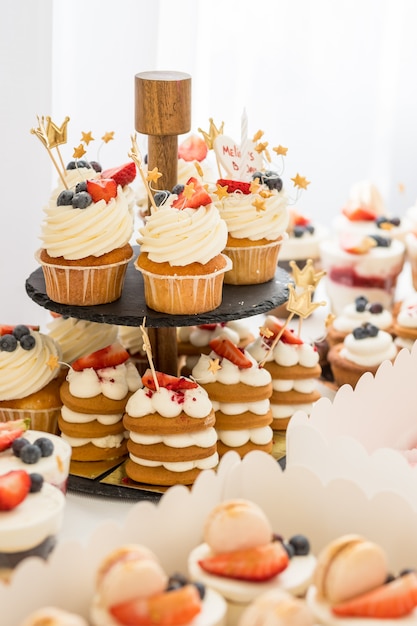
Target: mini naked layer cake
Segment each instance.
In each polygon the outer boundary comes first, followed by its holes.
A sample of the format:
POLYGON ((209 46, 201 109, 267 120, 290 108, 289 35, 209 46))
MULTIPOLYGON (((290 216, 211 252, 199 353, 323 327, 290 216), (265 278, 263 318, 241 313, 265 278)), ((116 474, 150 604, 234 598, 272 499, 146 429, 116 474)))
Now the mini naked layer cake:
POLYGON ((218 465, 217 434, 214 427, 215 416, 212 404, 206 391, 194 381, 184 377, 177 377, 148 369, 142 377, 143 387, 135 392, 128 401, 123 421, 124 427, 129 433, 128 449, 129 457, 125 464, 126 474, 136 482, 165 486, 176 484, 191 485, 203 469, 214 469, 218 465))
POLYGON ((321 396, 317 386, 318 380, 321 374, 321 367, 319 363, 320 356, 315 346, 303 340, 294 332, 287 328, 283 329, 283 324, 275 317, 270 315, 266 318, 259 337, 248 347, 248 351, 257 362, 264 364, 265 370, 269 372, 271 377, 273 390, 270 400, 273 418, 272 429, 280 431, 285 431, 292 416, 297 410, 302 410, 309 414, 314 404, 321 396), (276 341, 280 333, 280 339, 276 341))
POLYGON ((188 572, 191 579, 199 582, 221 594, 227 602, 227 625, 238 626, 241 615, 252 602, 262 594, 276 590, 283 590, 295 597, 302 597, 311 583, 316 563, 316 557, 311 553, 309 540, 305 535, 299 534, 286 539, 274 533, 271 523, 261 508, 253 502, 243 499, 236 499, 223 501, 212 509, 207 518, 203 529, 202 542, 191 551, 188 560, 188 572))
POLYGON ((58 421, 62 436, 72 448, 72 461, 101 461, 121 459, 127 454, 126 432, 123 423, 123 416, 128 399, 141 385, 140 376, 134 364, 128 360, 130 354, 117 342, 107 347, 80 358, 73 362, 68 372, 66 380, 62 385, 60 391, 63 404, 61 415, 58 421))
POLYGON ((383 548, 376 543, 358 535, 351 534, 338 537, 325 546, 318 556, 312 583, 307 592, 306 600, 318 623, 327 626, 390 626, 399 625, 410 626, 417 623, 417 574, 415 570, 407 569, 395 576, 389 569, 388 559, 383 548))
POLYGON ((272 392, 271 374, 265 369, 258 367, 257 363, 246 350, 239 348, 228 339, 220 336, 210 341, 210 355, 202 355, 192 371, 192 376, 207 392, 213 404, 216 416, 216 428, 218 435, 218 450, 220 456, 232 449, 242 457, 251 450, 260 450, 270 453, 273 445, 272 416, 269 399, 272 392))

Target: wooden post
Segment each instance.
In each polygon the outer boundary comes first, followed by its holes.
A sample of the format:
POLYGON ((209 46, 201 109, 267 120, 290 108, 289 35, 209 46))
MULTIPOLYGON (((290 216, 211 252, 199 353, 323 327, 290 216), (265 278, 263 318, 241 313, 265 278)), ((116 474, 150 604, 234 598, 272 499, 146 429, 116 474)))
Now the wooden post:
MULTIPOLYGON (((158 189, 164 189, 171 190, 177 182, 178 168, 178 136, 189 132, 191 127, 191 77, 186 73, 167 71, 151 71, 137 74, 135 78, 135 129, 139 132, 148 136, 148 169, 152 170, 156 166, 162 175, 154 186, 158 189)), ((177 349, 176 328, 148 328, 156 369, 171 374, 177 375, 177 349)))

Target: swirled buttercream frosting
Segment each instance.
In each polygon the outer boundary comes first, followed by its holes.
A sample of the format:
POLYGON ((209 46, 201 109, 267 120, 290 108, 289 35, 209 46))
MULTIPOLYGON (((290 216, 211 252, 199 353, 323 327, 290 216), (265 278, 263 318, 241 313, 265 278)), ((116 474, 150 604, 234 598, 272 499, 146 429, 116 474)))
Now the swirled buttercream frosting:
POLYGON ((397 355, 397 349, 390 334, 384 331, 380 330, 376 336, 358 339, 357 340, 351 332, 344 340, 344 346, 340 353, 342 357, 359 365, 364 366, 374 366, 379 364, 386 360, 391 360, 397 355))
POLYGON ((104 324, 68 317, 60 316, 55 318, 47 324, 49 335, 59 344, 62 351, 62 360, 67 363, 70 363, 83 355, 92 353, 109 345, 115 341, 118 334, 118 329, 116 325, 104 324))

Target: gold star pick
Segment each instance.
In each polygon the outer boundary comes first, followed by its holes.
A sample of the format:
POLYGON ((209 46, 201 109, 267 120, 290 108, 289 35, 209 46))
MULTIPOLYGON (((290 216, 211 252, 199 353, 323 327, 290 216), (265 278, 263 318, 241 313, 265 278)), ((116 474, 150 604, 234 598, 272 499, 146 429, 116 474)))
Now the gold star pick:
POLYGON ((273 331, 267 327, 265 326, 259 327, 260 335, 266 339, 268 339, 274 335, 273 331))
POLYGON ((259 198, 255 198, 251 205, 255 207, 257 212, 265 211, 266 210, 265 199, 260 197, 259 198))
POLYGON ((51 119, 48 115, 46 118, 47 123, 46 132, 48 139, 48 144, 51 149, 67 142, 67 126, 70 119, 69 117, 65 117, 64 121, 59 128, 51 119))
POLYGON ((268 142, 259 142, 255 147, 255 151, 259 153, 260 154, 266 150, 268 145, 268 142))
POLYGON ((183 192, 183 194, 186 199, 190 199, 195 192, 195 186, 193 182, 189 184, 185 184, 183 192))
POLYGON ((147 180, 153 182, 153 183, 157 183, 157 181, 161 176, 162 178, 162 173, 159 172, 157 167, 155 167, 150 171, 148 172, 147 176, 147 180))
POLYGON ((209 359, 208 371, 212 372, 214 375, 218 370, 222 369, 222 366, 220 365, 219 358, 210 359, 212 358, 209 359))
POLYGON ((52 370, 56 369, 59 365, 59 360, 57 356, 55 355, 50 355, 50 356, 47 362, 47 366, 52 370))
POLYGON ((297 287, 306 287, 310 285, 315 289, 323 276, 325 277, 326 271, 315 272, 314 264, 312 259, 308 259, 305 264, 303 268, 300 269, 294 260, 290 261, 289 263, 292 270, 294 281, 297 287))
POLYGON ((107 144, 110 141, 114 139, 114 131, 109 131, 111 132, 106 132, 102 137, 103 142, 107 144))
POLYGON ((315 310, 320 306, 325 306, 327 302, 323 301, 317 302, 312 302, 312 296, 314 292, 314 288, 310 285, 300 294, 297 293, 293 284, 289 282, 288 286, 289 292, 289 297, 287 307, 288 311, 299 316, 300 318, 305 319, 315 310))
POLYGON ((275 147, 273 147, 273 151, 278 155, 276 156, 286 156, 287 154, 288 148, 279 145, 275 147))
POLYGON ((307 189, 307 186, 311 183, 306 178, 301 176, 297 173, 295 177, 291 178, 291 179, 294 183, 294 187, 298 187, 301 189, 307 189))
POLYGON ((94 141, 94 138, 92 137, 92 133, 90 130, 88 133, 82 132, 81 135, 82 135, 81 140, 83 142, 87 145, 92 141, 94 141))
POLYGON ((73 157, 77 159, 82 157, 82 156, 86 154, 86 151, 83 145, 81 143, 79 146, 74 148, 73 155, 73 157))
POLYGON ((202 134, 205 142, 209 150, 213 148, 214 141, 218 135, 223 134, 224 124, 223 121, 218 129, 214 123, 213 118, 209 118, 209 124, 210 124, 208 133, 204 131, 200 128, 198 128, 198 132, 202 134))
POLYGON ((216 191, 214 191, 214 194, 217 195, 218 199, 220 200, 223 198, 228 196, 228 189, 227 185, 223 186, 219 185, 221 184, 216 184, 216 191))

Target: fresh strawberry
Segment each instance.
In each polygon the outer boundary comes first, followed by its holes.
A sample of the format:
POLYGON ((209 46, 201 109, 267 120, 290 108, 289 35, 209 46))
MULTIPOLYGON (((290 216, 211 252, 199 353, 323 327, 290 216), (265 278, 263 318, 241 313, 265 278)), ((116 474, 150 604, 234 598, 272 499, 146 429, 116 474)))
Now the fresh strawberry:
POLYGON ((336 615, 342 617, 358 617, 382 619, 396 618, 400 618, 410 614, 413 609, 417 607, 417 572, 410 572, 391 581, 373 590, 351 599, 333 606, 331 611, 336 615))
POLYGON ((289 563, 289 556, 281 542, 277 541, 265 545, 254 548, 227 553, 223 553, 208 557, 199 561, 200 567, 205 571, 213 575, 249 581, 259 582, 268 580, 285 570, 289 563))
POLYGON ((10 448, 14 440, 19 437, 28 429, 30 420, 21 419, 11 420, 12 421, 4 422, 0 423, 0 452, 10 448))
POLYGON ((8 511, 13 509, 21 503, 25 499, 29 492, 31 484, 31 479, 28 473, 24 470, 12 470, 0 476, 0 511, 8 511))
POLYGON ((311 220, 305 216, 295 211, 291 211, 291 220, 293 225, 296 226, 306 226, 310 224, 311 220))
POLYGON ((123 363, 129 358, 129 354, 118 341, 108 346, 85 356, 80 357, 72 363, 72 368, 76 371, 81 371, 87 368, 100 369, 117 366, 123 363))
MULTIPOLYGON (((183 377, 178 377, 157 371, 155 373, 159 386, 174 391, 178 391, 197 388, 198 384, 191 380, 183 377)), ((145 387, 151 390, 155 391, 156 387, 152 372, 149 368, 148 368, 142 377, 142 381, 145 387)))
POLYGON ((216 183, 222 187, 227 187, 228 193, 232 193, 235 191, 239 191, 245 195, 250 194, 250 189, 251 183, 249 182, 225 179, 218 179, 216 183))
POLYGON ((202 324, 197 327, 203 330, 213 331, 217 328, 218 324, 214 323, 208 323, 206 324, 202 324))
POLYGON ((194 190, 190 197, 187 199, 186 190, 184 190, 179 194, 177 199, 172 203, 172 206, 179 209, 190 208, 198 208, 201 206, 206 206, 212 202, 211 197, 203 186, 195 177, 191 177, 187 183, 187 188, 191 185, 194 190))
POLYGON ((101 172, 101 178, 108 179, 113 179, 117 185, 125 186, 133 182, 136 177, 136 167, 135 162, 131 161, 120 166, 108 169, 101 172))
MULTIPOLYGON (((282 333, 280 340, 284 343, 296 345, 300 345, 304 343, 301 338, 296 335, 294 331, 286 327, 282 333)), ((274 335, 268 339, 272 342, 275 337, 282 331, 283 325, 278 320, 270 317, 266 321, 266 326, 274 335)))
MULTIPOLYGON (((8 334, 13 334, 13 330, 17 327, 14 325, 3 324, 1 325, 0 326, 0 336, 2 336, 8 334)), ((28 328, 32 330, 39 331, 40 326, 36 325, 24 325, 28 328)))
POLYGON ((178 158, 181 158, 186 161, 197 161, 202 162, 206 157, 208 152, 208 148, 204 140, 197 136, 193 135, 183 141, 178 147, 178 158))
POLYGON ((362 235, 355 233, 344 233, 340 240, 340 244, 343 250, 351 254, 358 254, 356 255, 366 254, 369 250, 377 245, 375 240, 371 237, 362 235))
POLYGON ((224 337, 214 337, 209 343, 210 348, 219 356, 228 360, 241 369, 244 369, 252 367, 252 361, 245 355, 243 350, 238 347, 230 340, 224 337))
POLYGON ((190 623, 201 611, 201 598, 195 585, 188 584, 179 588, 151 596, 130 600, 120 604, 112 606, 109 610, 111 614, 117 622, 126 626, 178 626, 190 623))
POLYGON ((99 178, 95 179, 90 179, 86 181, 88 194, 90 194, 94 202, 98 202, 101 200, 105 200, 106 204, 113 198, 117 196, 117 183, 111 178, 99 178))
POLYGON ((377 215, 375 211, 367 207, 359 207, 352 209, 345 207, 341 212, 351 221, 373 221, 376 219, 377 215))

